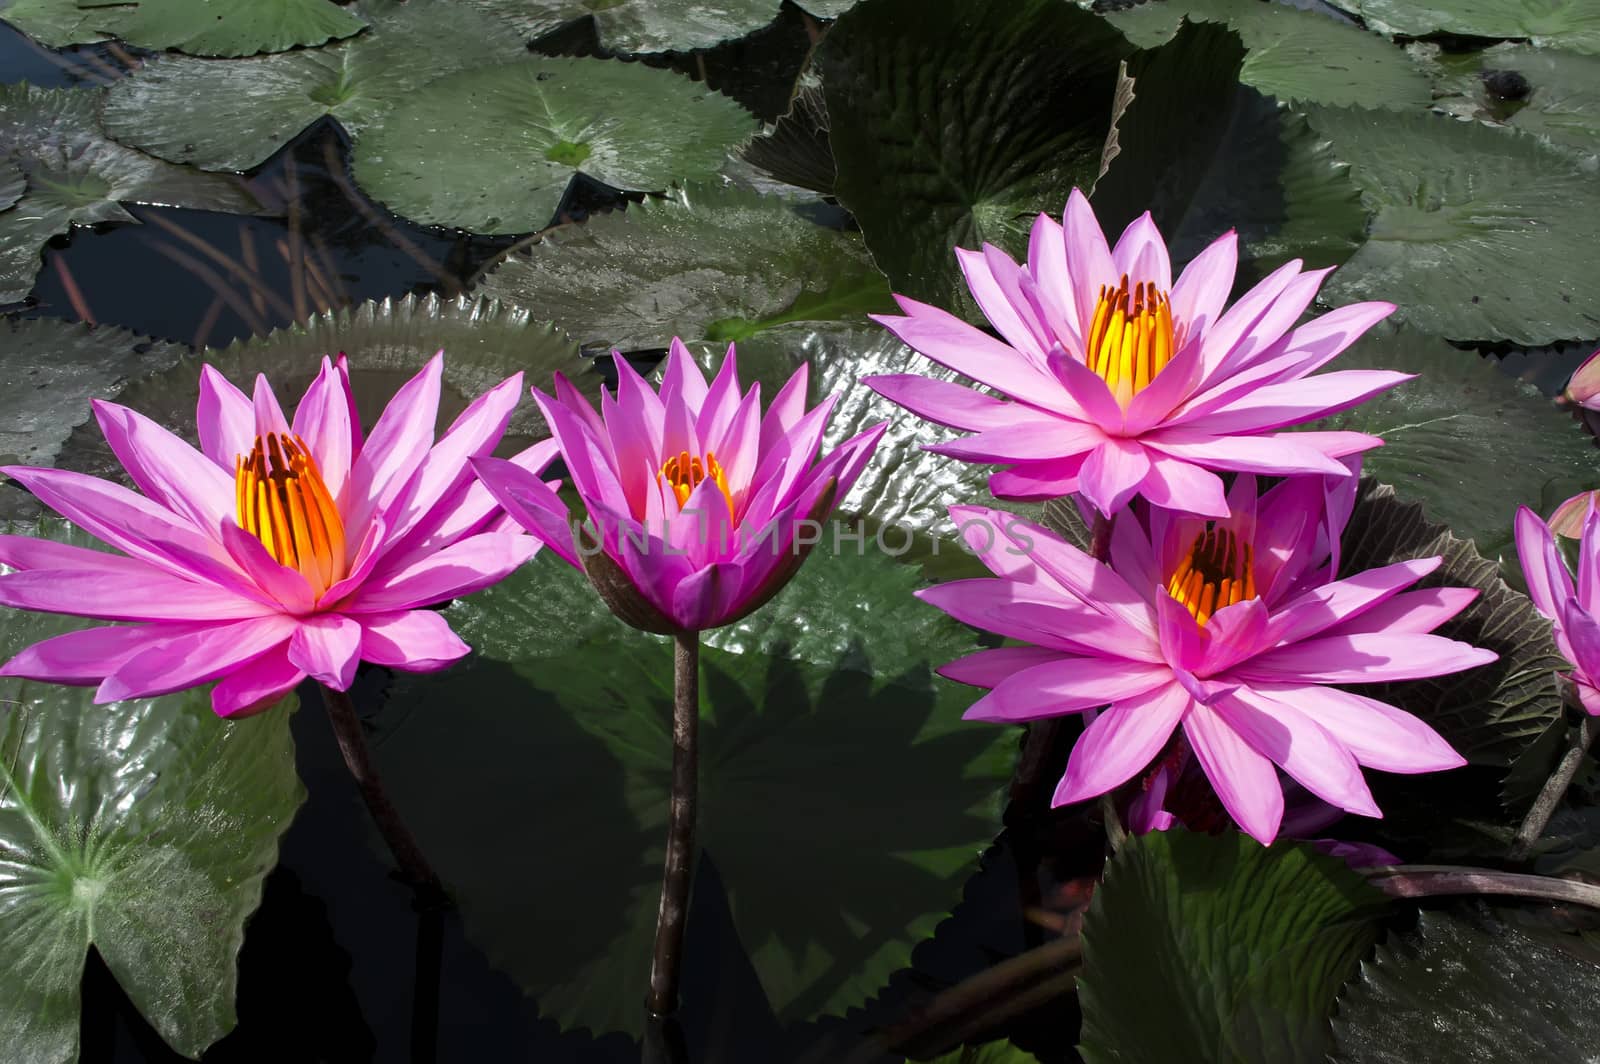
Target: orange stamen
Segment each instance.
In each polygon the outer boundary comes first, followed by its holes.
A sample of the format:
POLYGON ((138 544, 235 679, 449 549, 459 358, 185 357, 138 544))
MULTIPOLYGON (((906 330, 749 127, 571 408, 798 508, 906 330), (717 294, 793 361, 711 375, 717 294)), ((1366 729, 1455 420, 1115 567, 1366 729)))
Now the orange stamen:
POLYGON ((672 488, 680 507, 686 504, 694 489, 708 478, 716 484, 727 504, 730 520, 734 518, 736 511, 734 501, 723 470, 711 451, 706 452, 703 458, 693 457, 686 451, 681 451, 678 455, 667 459, 657 475, 659 482, 664 482, 672 488))
POLYGON ((1169 297, 1149 281, 1130 286, 1128 276, 1123 274, 1117 287, 1101 286, 1087 341, 1086 360, 1088 367, 1104 379, 1122 406, 1126 407, 1136 393, 1145 388, 1172 359, 1176 347, 1169 297))
POLYGON ((250 455, 236 455, 236 512, 239 527, 259 539, 278 563, 301 572, 318 596, 347 575, 348 565, 342 520, 316 464, 300 437, 270 432, 257 438, 250 455))
POLYGON ((1203 626, 1216 611, 1257 596, 1250 543, 1240 543, 1234 531, 1212 527, 1197 535, 1190 549, 1170 576, 1167 585, 1168 592, 1203 626))

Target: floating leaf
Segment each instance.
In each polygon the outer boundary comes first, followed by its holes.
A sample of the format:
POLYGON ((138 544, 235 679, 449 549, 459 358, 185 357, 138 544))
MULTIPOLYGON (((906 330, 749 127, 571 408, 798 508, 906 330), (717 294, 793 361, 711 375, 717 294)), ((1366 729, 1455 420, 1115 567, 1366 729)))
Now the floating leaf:
POLYGON ((1600 1039, 1600 1014, 1591 1006, 1600 992, 1600 968, 1574 955, 1576 948, 1563 948, 1557 939, 1541 940, 1490 919, 1423 910, 1415 930, 1394 936, 1361 966, 1361 976, 1340 995, 1338 1013, 1333 1022, 1337 1064, 1488 1064, 1503 1061, 1582 1061, 1590 1059, 1600 1039))
POLYGON ((1439 555, 1443 564, 1416 587, 1459 586, 1477 588, 1481 594, 1467 609, 1435 633, 1497 652, 1498 661, 1455 674, 1386 685, 1362 685, 1361 693, 1395 704, 1428 722, 1471 764, 1505 769, 1564 715, 1555 671, 1565 667, 1551 639, 1550 622, 1539 615, 1527 597, 1509 588, 1499 576, 1499 566, 1426 516, 1420 506, 1398 500, 1390 487, 1366 481, 1343 540, 1342 576, 1403 560, 1439 555))
POLYGON ((1441 97, 1434 106, 1454 115, 1507 124, 1592 159, 1600 148, 1600 57, 1536 48, 1523 44, 1504 43, 1481 51, 1455 55, 1439 54, 1433 62, 1437 90, 1441 97), (1522 77, 1523 83, 1506 82, 1507 73, 1522 77), (1502 95, 1507 88, 1514 90, 1512 95, 1502 95))
MULTIPOLYGON (((122 329, 47 319, 10 319, 0 322, 0 464, 52 465, 75 426, 85 424, 91 417, 90 398, 110 396, 127 382, 171 365, 184 353, 182 346, 148 339, 122 329)), ((0 517, 30 516, 38 511, 30 496, 12 485, 0 486, 0 517)))
POLYGON ((351 11, 327 0, 139 0, 131 4, 110 0, 79 0, 79 8, 105 12, 85 21, 102 32, 143 48, 175 50, 199 56, 239 57, 315 45, 361 32, 367 23, 351 11))
POLYGON ((75 0, 0 0, 0 20, 11 24, 38 42, 52 48, 61 48, 76 44, 89 43, 100 40, 104 36, 91 27, 99 12, 80 8, 75 0))
MULTIPOLYGON (((206 691, 93 706, 93 689, 0 679, 0 939, 0 1039, 10 1060, 38 1064, 75 1061, 78 1055, 80 988, 87 949, 96 948, 135 1007, 176 1051, 194 1058, 235 1025, 236 957, 243 941, 245 921, 259 904, 263 880, 276 862, 278 843, 305 795, 295 770, 287 704, 247 721, 225 722, 213 716, 206 691)), ((37 640, 86 626, 75 619, 5 610, 0 615, 0 657, 6 658, 37 640)), ((89 546, 93 540, 53 520, 43 526, 12 526, 8 531, 89 546)))
POLYGON ((85 90, 41 90, 24 83, 0 87, 0 163, 7 159, 26 176, 26 190, 13 206, 0 213, 0 304, 25 299, 41 266, 40 249, 48 239, 73 227, 111 221, 134 221, 119 203, 144 202, 243 213, 260 208, 238 179, 180 168, 109 141, 99 129, 96 112, 102 94, 85 90))
POLYGON ((1094 184, 1109 128, 1120 59, 1130 51, 1121 35, 1096 15, 1056 0, 867 0, 840 17, 819 47, 814 62, 822 78, 838 171, 834 192, 856 217, 874 257, 898 291, 944 306, 972 306, 950 248, 994 243, 1016 253, 1023 247, 1035 213, 1060 213, 1072 188, 1094 184))
POLYGON ((1402 50, 1358 27, 1312 12, 1278 4, 1235 0, 1154 0, 1108 13, 1107 18, 1140 47, 1149 48, 1171 39, 1181 20, 1221 22, 1236 30, 1247 50, 1239 80, 1281 100, 1317 102, 1335 105, 1403 109, 1425 106, 1431 100, 1427 79, 1402 50))
POLYGON ((862 322, 868 312, 894 310, 885 278, 875 267, 858 235, 826 228, 804 217, 809 206, 733 189, 697 186, 673 191, 662 201, 649 201, 550 232, 521 252, 512 254, 481 282, 478 292, 521 305, 535 307, 584 343, 625 350, 664 348, 675 335, 687 341, 742 342, 775 327, 799 322, 834 321, 862 322))
POLYGON ((933 1060, 928 1064, 1038 1064, 1038 1058, 1007 1041, 1001 1040, 974 1046, 963 1046, 933 1060))
POLYGON ((13 161, 0 159, 0 212, 8 209, 20 199, 26 189, 26 181, 20 167, 13 161))
POLYGON ((1352 175, 1374 217, 1368 241, 1330 281, 1323 296, 1339 303, 1378 298, 1399 304, 1398 315, 1424 331, 1459 340, 1504 340, 1533 345, 1600 334, 1600 287, 1574 265, 1586 262, 1600 236, 1600 188, 1576 163, 1530 136, 1428 114, 1375 116, 1372 112, 1318 108, 1309 113, 1313 127, 1333 142, 1334 152, 1352 164, 1352 175))
POLYGON ((666 189, 675 179, 710 176, 728 152, 754 132, 754 119, 732 100, 671 72, 613 60, 541 57, 453 74, 429 84, 358 141, 353 160, 355 177, 369 194, 410 219, 486 233, 534 231, 548 224, 572 175, 579 171, 615 187, 646 191, 666 189))
POLYGON ((216 170, 246 170, 260 164, 319 118, 332 115, 355 138, 435 78, 461 70, 508 61, 526 53, 522 39, 489 17, 443 0, 410 0, 371 15, 372 29, 358 37, 319 49, 231 61, 170 57, 153 59, 110 88, 103 115, 107 130, 119 141, 169 160, 216 170))
POLYGON ((789 109, 769 131, 751 141, 742 152, 744 159, 781 181, 825 195, 833 195, 836 176, 836 168, 829 143, 826 104, 820 84, 803 86, 794 96, 789 109))
MULTIPOLYGON (((441 430, 476 396, 519 370, 536 379, 564 368, 581 388, 595 389, 599 380, 568 338, 519 308, 466 297, 450 300, 433 295, 366 303, 357 308, 321 313, 303 323, 187 357, 163 373, 139 380, 117 394, 116 399, 194 442, 200 365, 207 362, 245 389, 257 373, 266 373, 279 396, 299 396, 319 371, 322 357, 348 354, 358 406, 369 426, 396 389, 441 348, 445 353, 441 430)), ((121 466, 92 424, 74 432, 57 464, 99 476, 120 477, 121 466)), ((520 403, 501 448, 513 451, 548 433, 532 403, 520 403)))
POLYGON ((1362 18, 1373 31, 1394 35, 1419 36, 1437 32, 1497 39, 1525 38, 1540 47, 1557 47, 1593 54, 1600 53, 1600 9, 1588 0, 1428 0, 1424 4, 1411 0, 1327 0, 1335 6, 1362 18))
POLYGON ((1525 504, 1544 514, 1582 489, 1600 486, 1600 459, 1589 436, 1535 388, 1498 370, 1492 361, 1406 327, 1379 326, 1338 357, 1332 369, 1382 369, 1417 374, 1415 378, 1344 413, 1307 427, 1349 429, 1383 437, 1385 445, 1364 454, 1364 472, 1392 486, 1402 499, 1422 503, 1429 518, 1472 542, 1489 558, 1513 553, 1512 524, 1517 507, 1525 504))
MULTIPOLYGON (((789 1021, 858 1004, 908 961, 911 949, 947 911, 997 825, 998 800, 1010 771, 1013 736, 959 719, 968 694, 931 676, 931 668, 971 645, 968 631, 927 611, 912 597, 917 571, 874 554, 822 548, 773 602, 744 622, 709 634, 702 661, 699 845, 719 870, 738 933, 776 1014, 789 1021)), ((458 899, 470 933, 564 1025, 631 1031, 639 1025, 656 908, 670 779, 671 652, 667 642, 628 630, 604 612, 581 574, 543 556, 494 588, 447 609, 451 623, 478 651, 447 679, 404 677, 379 721, 378 757, 397 803, 458 899), (504 823, 518 822, 524 844, 509 848, 494 843, 504 823)))
POLYGON ((573 19, 593 16, 603 47, 619 53, 648 53, 702 49, 744 36, 771 23, 779 14, 780 0, 462 0, 468 4, 509 21, 528 36, 540 36, 573 19))
POLYGON ((1329 1047, 1328 1012, 1338 992, 1374 939, 1385 899, 1341 860, 1317 854, 1308 844, 1280 842, 1269 849, 1236 832, 1212 836, 1172 830, 1128 839, 1109 862, 1083 922, 1084 965, 1078 988, 1084 1017, 1079 1051, 1089 1064, 1117 1061, 1272 1062, 1322 1060, 1329 1047))

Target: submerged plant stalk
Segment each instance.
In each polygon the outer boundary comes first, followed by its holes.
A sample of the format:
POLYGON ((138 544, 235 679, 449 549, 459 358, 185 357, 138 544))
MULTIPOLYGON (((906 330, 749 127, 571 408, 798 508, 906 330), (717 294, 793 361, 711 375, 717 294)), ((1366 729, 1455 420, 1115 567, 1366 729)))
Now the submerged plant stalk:
POLYGON ((679 977, 694 858, 694 831, 697 812, 699 695, 698 671, 699 633, 692 631, 675 635, 672 788, 666 852, 647 1007, 659 1017, 672 1013, 677 1007, 679 977))
POLYGON ((332 689, 324 685, 320 689, 343 758, 360 791, 367 808, 399 867, 403 878, 423 896, 438 899, 444 898, 442 883, 427 861, 414 837, 403 822, 384 788, 374 765, 349 693, 332 689))
POLYGON ((1580 768, 1590 747, 1600 733, 1600 723, 1586 714, 1581 720, 1576 741, 1567 751, 1535 800, 1514 839, 1508 855, 1509 860, 1522 861, 1528 856, 1535 842, 1539 839, 1580 768))

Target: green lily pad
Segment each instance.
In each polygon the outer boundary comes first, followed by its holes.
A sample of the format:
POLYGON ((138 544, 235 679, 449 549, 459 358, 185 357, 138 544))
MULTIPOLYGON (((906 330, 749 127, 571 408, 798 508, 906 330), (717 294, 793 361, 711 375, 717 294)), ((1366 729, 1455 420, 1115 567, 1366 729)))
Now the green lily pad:
POLYGON ((88 24, 137 46, 154 49, 171 49, 199 56, 239 57, 317 45, 361 32, 367 23, 348 9, 326 0, 138 0, 130 5, 119 0, 77 0, 80 8, 105 11, 101 19, 91 19, 88 24))
MULTIPOLYGON (((999 801, 1011 768, 1014 736, 959 719, 969 694, 931 677, 931 668, 971 646, 970 634, 912 599, 918 572, 877 554, 818 550, 785 591, 746 621, 708 634, 702 660, 699 844, 727 889, 734 924, 774 1011, 783 1022, 846 1009, 877 990, 948 910, 998 825, 999 801)), ((551 557, 540 557, 494 588, 448 608, 450 622, 477 651, 445 679, 404 676, 378 722, 378 760, 400 809, 459 901, 470 934, 565 1027, 637 1031, 648 970, 670 782, 671 649, 667 641, 633 632, 607 614, 580 574, 551 557), (508 849, 493 843, 505 822, 521 823, 523 844, 508 849)), ((698 949, 692 923, 686 949, 698 949)))
POLYGON ((1439 56, 1434 62, 1436 92, 1441 94, 1433 106, 1450 114, 1512 126, 1589 159, 1600 151, 1600 57, 1506 43, 1477 52, 1439 56), (1529 86, 1529 93, 1522 99, 1505 99, 1491 92, 1482 75, 1499 70, 1522 74, 1529 86))
MULTIPOLYGON (((151 340, 115 327, 70 323, 54 319, 11 319, 0 321, 0 464, 51 466, 76 425, 86 424, 91 418, 90 398, 110 396, 126 382, 172 365, 185 352, 181 345, 151 340)), ((0 485, 0 519, 34 516, 39 512, 33 497, 12 484, 0 485)))
POLYGON ((98 12, 79 8, 75 0, 0 0, 0 20, 9 23, 36 41, 49 47, 58 48, 101 40, 105 35, 94 30, 92 23, 98 12))
POLYGON ((1532 385, 1507 376, 1489 360, 1408 328, 1384 325, 1370 332, 1333 362, 1333 369, 1382 369, 1417 374, 1416 378, 1313 427, 1348 429, 1383 437, 1385 445, 1364 455, 1364 472, 1394 487, 1401 498, 1422 504, 1430 520, 1438 522, 1491 558, 1514 553, 1512 523, 1517 507, 1525 504, 1544 514, 1583 489, 1600 486, 1600 463, 1591 438, 1532 385))
POLYGON ((321 48, 232 61, 171 57, 153 59, 112 86, 105 103, 104 120, 107 131, 119 141, 166 159, 214 170, 248 170, 265 160, 318 119, 332 115, 356 138, 433 79, 458 71, 509 61, 526 53, 523 41, 507 27, 460 4, 436 0, 408 0, 405 4, 369 13, 371 29, 358 37, 321 48))
MULTIPOLYGON (((76 1061, 78 1055, 80 987, 87 950, 95 947, 137 1009, 175 1050, 192 1058, 235 1026, 236 961, 247 919, 260 902, 262 882, 277 860, 278 842, 305 796, 295 770, 287 704, 248 720, 229 723, 213 716, 206 691, 92 706, 93 687, 67 687, 6 678, 0 681, 0 938, 0 1038, 10 1059, 38 1064, 76 1061)), ((87 625, 74 619, 6 610, 0 613, 0 656, 6 657, 38 640, 87 625)), ((94 541, 56 520, 41 526, 11 526, 8 531, 87 546, 94 541)))
POLYGON ((1299 258, 1317 267, 1344 262, 1363 243, 1368 219, 1345 163, 1297 116, 1255 90, 1236 84, 1243 48, 1235 33, 1215 24, 1185 25, 1167 46, 1139 53, 1129 64, 1134 98, 1118 122, 1118 148, 1091 199, 1103 228, 1114 235, 1147 209, 1152 213, 1177 263, 1188 261, 1229 228, 1240 233, 1241 282, 1259 278, 1290 259, 1299 258))
POLYGON ((1036 213, 1059 214, 1073 186, 1090 187, 1097 176, 1111 123, 1120 60, 1131 51, 1121 35, 1098 16, 1057 0, 868 0, 842 15, 817 50, 814 63, 822 78, 837 173, 834 191, 860 224, 868 246, 897 291, 943 306, 973 308, 950 248, 994 243, 1015 254, 1023 249, 1036 213))
POLYGON ((1600 287, 1575 264, 1585 263, 1600 238, 1600 186, 1576 162, 1527 135, 1429 114, 1378 116, 1366 111, 1317 108, 1308 113, 1313 127, 1332 142, 1335 153, 1353 165, 1351 173, 1374 217, 1368 241, 1330 281, 1322 296, 1336 303, 1378 298, 1399 304, 1398 315, 1424 331, 1459 340, 1507 340, 1527 346, 1600 334, 1600 287))
POLYGON ((1424 910, 1415 929, 1393 937, 1361 966, 1361 977, 1342 993, 1333 1023, 1337 1064, 1486 1064, 1503 1061, 1583 1061, 1591 1058, 1600 1038, 1600 1015, 1590 1006, 1600 992, 1600 967, 1577 957, 1577 940, 1568 936, 1534 937, 1488 918, 1424 910))
MULTIPOLYGON (((200 367, 207 362, 246 391, 257 373, 266 373, 277 395, 287 405, 297 400, 319 371, 322 357, 346 353, 351 361, 352 385, 363 421, 370 426, 399 386, 416 373, 439 349, 445 352, 441 431, 471 400, 517 371, 526 372, 531 380, 546 378, 556 369, 567 371, 581 390, 596 391, 601 378, 567 337, 522 309, 473 298, 444 299, 433 295, 365 303, 356 308, 320 313, 304 323, 187 356, 167 370, 135 381, 114 397, 194 443, 200 367)), ((74 431, 57 461, 60 466, 104 477, 121 477, 121 466, 93 423, 74 431)), ((549 433, 531 401, 518 404, 499 453, 513 453, 549 433)))
POLYGON ((933 1060, 928 1064, 1038 1064, 1039 1058, 1004 1040, 975 1045, 963 1046, 933 1060))
POLYGON ((26 180, 21 169, 15 162, 0 159, 0 211, 4 211, 14 205, 22 196, 26 188, 26 180))
POLYGON ((1537 46, 1562 48, 1593 54, 1600 53, 1600 9, 1587 0, 1425 0, 1327 0, 1335 6, 1362 18, 1371 30, 1392 35, 1421 36, 1437 32, 1497 39, 1524 38, 1537 46))
POLYGON ((25 299, 42 264, 40 254, 45 241, 78 225, 135 220, 119 205, 123 202, 153 203, 239 213, 255 212, 260 207, 240 180, 228 176, 205 174, 165 162, 107 140, 99 128, 96 113, 101 93, 87 90, 41 90, 24 83, 0 87, 0 162, 7 160, 26 176, 26 189, 14 205, 0 213, 0 304, 25 299))
POLYGON ((779 15, 779 0, 462 0, 507 21, 529 37, 538 37, 573 19, 593 17, 602 46, 613 52, 634 54, 703 49, 744 36, 771 23, 779 15))
POLYGON ((876 269, 859 235, 822 227, 804 216, 807 206, 731 188, 695 186, 674 191, 666 197, 551 231, 521 251, 510 254, 476 289, 484 295, 538 309, 583 343, 625 350, 665 347, 672 338, 741 343, 775 327, 802 322, 864 322, 866 313, 894 310, 886 278, 876 269))
POLYGON ((1172 38, 1181 20, 1222 22, 1238 32, 1247 51, 1239 77, 1242 82, 1281 100, 1404 110, 1427 105, 1430 99, 1428 80, 1402 50, 1364 30, 1311 11, 1299 10, 1279 4, 1230 0, 1152 0, 1129 8, 1109 12, 1106 17, 1142 49, 1158 45, 1172 38))
POLYGON ((1233 831, 1216 837, 1174 830, 1127 839, 1109 862, 1083 922, 1084 968, 1078 984, 1084 1017, 1079 1050, 1087 1064, 1127 1061, 1262 1062, 1322 1060, 1331 1044, 1327 1015, 1340 988, 1375 939, 1386 899, 1340 859, 1318 855, 1308 844, 1280 842, 1268 849, 1233 831))
POLYGON ((836 167, 829 142, 826 103, 820 83, 802 85, 792 98, 789 110, 777 120, 773 128, 750 142, 741 153, 745 160, 782 182, 829 196, 833 196, 836 177, 836 167))
POLYGON ((368 193, 402 215, 424 223, 455 226, 481 233, 529 232, 547 226, 572 175, 578 171, 618 188, 648 191, 665 189, 677 179, 712 175, 727 153, 756 131, 753 117, 731 100, 671 72, 613 60, 541 57, 448 75, 392 110, 382 126, 368 131, 355 146, 354 175, 368 193))

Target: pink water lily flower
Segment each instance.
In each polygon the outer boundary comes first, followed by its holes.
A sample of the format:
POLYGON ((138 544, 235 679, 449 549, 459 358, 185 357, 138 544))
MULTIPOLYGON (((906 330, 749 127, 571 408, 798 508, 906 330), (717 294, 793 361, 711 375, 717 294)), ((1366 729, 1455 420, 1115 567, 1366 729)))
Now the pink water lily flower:
POLYGON ((1569 513, 1582 506, 1578 575, 1575 582, 1560 552, 1551 528, 1526 506, 1519 509, 1515 523, 1516 546, 1532 602, 1541 614, 1552 621, 1555 640, 1563 656, 1575 667, 1569 675, 1581 703, 1590 715, 1600 715, 1600 513, 1593 493, 1584 493, 1562 504, 1556 514, 1569 513))
POLYGON ((1477 593, 1464 587, 1406 590, 1440 565, 1438 558, 1403 561, 1336 580, 1336 546, 1350 507, 1350 492, 1326 491, 1324 477, 1292 478, 1257 499, 1254 477, 1240 476, 1229 495, 1232 516, 1219 522, 1155 509, 1121 514, 1112 527, 1109 564, 1101 563, 1042 528, 985 507, 952 507, 955 523, 997 578, 956 581, 918 592, 922 598, 964 622, 1032 645, 983 650, 940 669, 947 678, 989 689, 966 713, 972 719, 1014 723, 1102 709, 1077 741, 1052 804, 1070 804, 1110 791, 1143 772, 1180 732, 1230 816, 1256 839, 1268 844, 1278 832, 1284 800, 1275 765, 1322 800, 1348 812, 1380 817, 1360 767, 1413 774, 1459 766, 1465 762, 1430 726, 1394 706, 1331 686, 1438 676, 1494 661, 1496 654, 1429 633, 1467 607, 1477 593))
POLYGON ((934 307, 898 296, 904 316, 874 316, 903 342, 939 363, 1009 397, 1009 401, 953 383, 909 374, 863 378, 872 388, 925 419, 974 434, 927 449, 962 460, 1007 466, 990 478, 990 490, 1001 499, 1042 499, 1080 492, 1108 517, 1138 495, 1158 506, 1212 516, 1228 513, 1219 470, 1275 475, 1345 473, 1337 459, 1381 444, 1376 437, 1345 431, 1275 432, 1344 410, 1409 378, 1386 371, 1341 371, 1306 379, 1395 309, 1389 302, 1349 304, 1294 329, 1329 270, 1302 271, 1299 259, 1280 267, 1228 307, 1237 264, 1237 236, 1230 231, 1210 245, 1174 281, 1167 249, 1148 212, 1133 222, 1110 249, 1087 200, 1075 189, 1060 224, 1041 214, 1032 228, 1027 263, 1019 265, 997 248, 955 249, 973 297, 1002 340, 934 307))
MULTIPOLYGON (((71 471, 11 466, 3 470, 74 524, 122 553, 109 553, 20 536, 0 536, 0 562, 16 570, 0 577, 0 605, 133 623, 69 633, 32 645, 0 667, 0 674, 67 684, 97 684, 96 702, 160 695, 216 680, 212 708, 227 718, 270 706, 308 676, 337 691, 348 688, 361 659, 413 672, 440 669, 469 651, 440 614, 422 607, 488 586, 533 556, 539 542, 513 526, 471 474, 468 458, 490 452, 504 432, 522 387, 519 373, 481 396, 434 442, 443 363, 442 352, 401 388, 363 441, 344 359, 326 360, 289 422, 265 378, 258 376, 250 398, 207 365, 202 371, 198 415, 199 450, 130 408, 97 401, 93 410, 107 441, 139 491, 71 471)), ((531 475, 548 463, 556 449, 546 440, 514 460, 531 475)))
POLYGON ((802 364, 762 414, 759 384, 742 394, 732 345, 710 387, 682 343, 673 340, 659 394, 619 355, 617 395, 604 390, 599 414, 557 373, 554 397, 533 388, 587 512, 589 527, 576 539, 563 501, 527 470, 495 459, 474 460, 482 481, 512 516, 587 574, 614 613, 637 628, 660 633, 693 632, 721 626, 748 614, 778 591, 797 568, 820 531, 817 525, 849 491, 868 461, 886 425, 876 425, 847 440, 819 460, 817 454, 836 395, 807 411, 808 365, 802 364))

